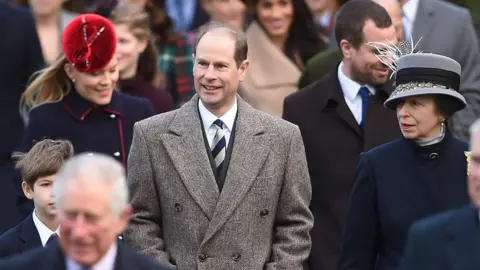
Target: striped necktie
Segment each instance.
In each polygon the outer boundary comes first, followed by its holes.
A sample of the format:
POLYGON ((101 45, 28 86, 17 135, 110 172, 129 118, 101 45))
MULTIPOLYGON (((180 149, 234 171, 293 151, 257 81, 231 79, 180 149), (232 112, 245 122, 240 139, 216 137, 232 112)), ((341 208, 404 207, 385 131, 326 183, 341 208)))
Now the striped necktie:
POLYGON ((222 169, 224 158, 225 160, 226 146, 225 131, 224 127, 224 123, 219 119, 217 119, 213 124, 213 125, 216 129, 216 133, 211 147, 212 156, 214 160, 216 168, 217 176, 218 177, 222 169))
POLYGON ((366 86, 362 86, 359 91, 359 94, 362 99, 362 116, 360 124, 361 127, 363 128, 366 117, 367 108, 368 104, 369 92, 368 88, 366 86))

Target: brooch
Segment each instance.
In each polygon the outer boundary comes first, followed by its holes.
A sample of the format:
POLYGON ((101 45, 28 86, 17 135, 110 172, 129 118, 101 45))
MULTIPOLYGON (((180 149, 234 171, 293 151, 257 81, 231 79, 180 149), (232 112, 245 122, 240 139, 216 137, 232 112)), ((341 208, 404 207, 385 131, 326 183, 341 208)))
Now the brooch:
POLYGON ((471 152, 469 152, 465 151, 464 153, 466 157, 467 165, 467 175, 469 175, 470 168, 471 156, 471 152))

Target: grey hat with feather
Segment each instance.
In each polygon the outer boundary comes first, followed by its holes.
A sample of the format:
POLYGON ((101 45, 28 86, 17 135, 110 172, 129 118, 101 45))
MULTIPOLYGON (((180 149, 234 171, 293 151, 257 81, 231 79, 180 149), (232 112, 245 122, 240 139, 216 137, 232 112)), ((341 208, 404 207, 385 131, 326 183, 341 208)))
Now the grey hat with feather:
POLYGON ((458 62, 448 57, 436 54, 415 52, 415 47, 411 41, 407 41, 396 45, 375 43, 370 45, 376 47, 378 52, 377 57, 381 62, 390 67, 393 71, 392 76, 396 76, 394 84, 395 89, 390 96, 384 103, 385 107, 395 110, 398 103, 407 97, 425 95, 437 95, 448 101, 451 112, 461 110, 467 106, 465 98, 458 92, 460 84, 461 66, 458 62))

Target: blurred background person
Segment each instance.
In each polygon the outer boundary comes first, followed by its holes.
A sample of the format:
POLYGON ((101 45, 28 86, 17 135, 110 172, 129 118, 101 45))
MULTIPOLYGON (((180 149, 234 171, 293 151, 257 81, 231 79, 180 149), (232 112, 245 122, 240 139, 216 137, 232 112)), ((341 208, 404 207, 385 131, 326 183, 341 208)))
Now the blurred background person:
POLYGON ((332 67, 323 78, 296 92, 285 98, 283 118, 299 126, 305 146, 307 160, 312 186, 312 200, 310 205, 315 221, 311 234, 312 238, 312 247, 309 259, 309 265, 312 270, 336 270, 343 232, 360 153, 367 151, 379 145, 390 142, 401 137, 401 135, 394 112, 386 108, 383 104, 392 92, 389 69, 376 57, 374 49, 365 43, 372 42, 386 42, 387 39, 396 44, 396 32, 389 15, 383 7, 370 0, 351 0, 339 10, 335 32, 344 60, 332 67))
POLYGON ((18 224, 23 218, 17 215, 15 203, 15 190, 20 190, 20 186, 14 186, 12 180, 15 171, 14 162, 11 157, 13 151, 19 146, 24 130, 24 124, 19 109, 19 105, 23 91, 24 91, 32 74, 38 70, 44 67, 44 62, 41 47, 35 26, 35 22, 30 10, 23 7, 15 6, 5 1, 0 1, 0 35, 5 39, 0 45, 0 57, 4 64, 0 66, 0 90, 1 94, 0 103, 0 130, 2 130, 0 137, 0 179, 3 183, 0 192, 0 234, 18 224))
POLYGON ((76 156, 69 160, 61 169, 53 186, 55 202, 60 229, 59 236, 56 240, 48 244, 45 248, 41 247, 5 260, 0 262, 0 269, 28 270, 33 269, 51 270, 66 269, 101 269, 130 270, 134 269, 151 270, 166 270, 167 268, 156 263, 150 258, 139 254, 117 240, 117 235, 122 234, 126 227, 132 212, 132 207, 128 204, 129 194, 126 182, 125 171, 121 163, 109 156, 97 153, 91 154, 84 153, 76 156))
MULTIPOLYGON (((377 147, 360 155, 348 211, 337 270, 372 270, 397 270, 399 265, 407 239, 407 234, 412 223, 425 217, 462 206, 469 203, 466 180, 468 164, 465 154, 468 149, 467 143, 453 137, 446 122, 453 114, 467 106, 465 99, 458 91, 460 85, 461 67, 459 63, 450 58, 434 54, 413 53, 402 56, 397 60, 386 57, 385 62, 394 63, 396 67, 395 82, 396 88, 385 103, 386 107, 396 112, 398 122, 403 138, 377 147)), ((389 42, 379 48, 379 53, 389 48, 389 42)))
POLYGON ((158 57, 154 42, 150 28, 150 21, 148 15, 143 7, 137 4, 122 3, 116 6, 113 10, 110 16, 110 20, 114 24, 118 41, 116 51, 116 56, 118 61, 119 79, 117 86, 120 91, 124 93, 149 99, 158 114, 169 111, 173 109, 173 101, 171 96, 168 92, 153 84, 158 84, 158 57))
MULTIPOLYGON (((30 150, 32 143, 45 137, 55 139, 59 138, 70 140, 77 153, 94 151, 110 155, 125 165, 132 140, 134 123, 155 114, 151 103, 146 99, 123 94, 115 89, 119 74, 117 60, 114 56, 117 43, 117 39, 114 27, 106 18, 93 14, 77 16, 66 28, 62 41, 64 52, 58 60, 40 73, 37 77, 28 87, 23 96, 25 102, 31 107, 30 118, 19 151, 26 152, 30 150), (84 33, 83 28, 86 33, 86 41, 84 33)), ((19 194, 17 202, 19 212, 25 217, 34 209, 21 190, 17 188, 19 194)), ((17 176, 15 185, 20 187, 21 181, 17 176)))
POLYGON ((311 56, 326 48, 326 44, 318 36, 317 27, 313 20, 312 14, 303 0, 255 0, 254 20, 246 30, 249 45, 248 58, 251 64, 239 89, 239 93, 242 98, 255 108, 281 118, 283 107, 283 101, 286 96, 296 91, 298 81, 305 64, 311 56))
MULTIPOLYGON (((299 88, 303 88, 312 83, 322 78, 326 74, 337 64, 342 60, 342 55, 338 48, 330 48, 320 52, 315 55, 308 61, 304 70, 299 80, 299 88)), ((391 19, 396 31, 398 42, 403 41, 402 10, 398 0, 372 0, 385 8, 391 18, 391 19)))
POLYGON ((41 43, 43 56, 47 64, 53 63, 62 52, 61 40, 63 31, 68 23, 75 18, 78 14, 71 11, 71 3, 69 6, 69 2, 74 0, 12 0, 17 4, 30 8, 34 16, 38 35, 41 43))
POLYGON ((203 0, 155 0, 158 2, 157 5, 162 6, 166 6, 167 13, 172 19, 174 23, 174 31, 178 33, 182 33, 198 29, 202 25, 209 21, 208 15, 202 7, 200 2, 203 0))
POLYGON ((323 40, 328 44, 333 33, 334 23, 336 15, 340 7, 340 0, 305 0, 305 1, 313 14, 315 22, 319 27, 319 33, 323 40))

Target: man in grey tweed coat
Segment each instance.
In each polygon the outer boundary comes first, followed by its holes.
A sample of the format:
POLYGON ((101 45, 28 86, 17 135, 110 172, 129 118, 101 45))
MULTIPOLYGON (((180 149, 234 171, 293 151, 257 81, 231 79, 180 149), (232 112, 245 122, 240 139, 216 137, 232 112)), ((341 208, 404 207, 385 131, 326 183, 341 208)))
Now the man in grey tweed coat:
POLYGON ((229 270, 234 269, 277 269, 300 270, 309 255, 311 245, 310 232, 313 225, 313 216, 309 209, 311 197, 311 185, 301 135, 298 127, 283 120, 254 109, 237 95, 238 84, 243 78, 249 63, 246 59, 248 48, 244 34, 226 25, 212 23, 201 29, 198 40, 194 48, 194 76, 197 95, 179 109, 144 120, 135 125, 133 141, 128 161, 128 178, 134 213, 126 233, 126 241, 138 250, 151 256, 159 262, 166 263, 177 269, 229 270))

